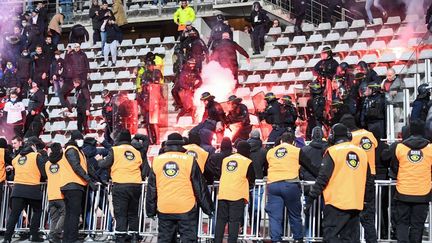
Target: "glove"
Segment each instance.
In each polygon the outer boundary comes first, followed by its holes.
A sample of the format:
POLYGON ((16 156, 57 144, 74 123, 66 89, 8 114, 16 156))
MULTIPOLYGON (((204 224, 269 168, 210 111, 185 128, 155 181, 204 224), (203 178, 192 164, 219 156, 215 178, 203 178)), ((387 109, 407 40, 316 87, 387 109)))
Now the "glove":
POLYGON ((90 181, 88 184, 89 188, 93 191, 97 191, 98 187, 94 181, 90 181))

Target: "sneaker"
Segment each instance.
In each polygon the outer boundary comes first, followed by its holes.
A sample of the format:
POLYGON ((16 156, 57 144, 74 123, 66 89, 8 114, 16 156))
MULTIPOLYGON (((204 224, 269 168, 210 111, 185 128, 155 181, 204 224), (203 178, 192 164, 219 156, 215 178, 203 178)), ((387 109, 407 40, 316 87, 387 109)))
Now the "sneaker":
POLYGON ((108 65, 104 62, 100 64, 100 67, 106 67, 108 65))
POLYGON ((111 66, 113 67, 117 66, 116 65, 115 61, 114 64, 113 62, 111 66))

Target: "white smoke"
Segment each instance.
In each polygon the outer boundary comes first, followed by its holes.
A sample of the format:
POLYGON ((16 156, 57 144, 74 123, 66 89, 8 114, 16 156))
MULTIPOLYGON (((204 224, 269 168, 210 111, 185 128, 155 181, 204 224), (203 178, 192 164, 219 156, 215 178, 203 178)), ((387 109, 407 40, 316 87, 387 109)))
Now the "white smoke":
POLYGON ((214 96, 216 101, 221 102, 227 101, 228 97, 233 94, 236 84, 234 77, 230 69, 222 67, 217 61, 212 61, 204 65, 201 74, 203 85, 195 91, 194 100, 194 104, 197 109, 196 114, 197 120, 200 121, 204 112, 204 105, 200 98, 202 93, 207 92, 214 96))

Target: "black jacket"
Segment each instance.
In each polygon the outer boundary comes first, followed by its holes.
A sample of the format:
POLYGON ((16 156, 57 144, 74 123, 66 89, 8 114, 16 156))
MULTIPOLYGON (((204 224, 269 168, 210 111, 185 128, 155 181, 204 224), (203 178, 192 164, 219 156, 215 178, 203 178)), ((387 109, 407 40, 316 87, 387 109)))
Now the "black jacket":
POLYGON ((218 181, 220 180, 221 172, 221 168, 223 159, 224 159, 232 154, 232 148, 227 150, 222 150, 219 152, 212 154, 209 159, 205 166, 205 171, 209 171, 213 175, 208 178, 206 178, 209 185, 213 184, 214 181, 218 181))
MULTIPOLYGON (((32 69, 33 61, 31 57, 29 56, 22 56, 22 55, 18 58, 17 63, 17 78, 21 80, 26 81, 32 76, 32 69)), ((23 83, 20 85, 24 85, 23 83)))
POLYGON ((45 96, 42 90, 40 89, 39 88, 36 92, 29 97, 29 102, 27 107, 27 111, 29 112, 34 111, 38 114, 42 112, 44 108, 45 96))
MULTIPOLYGON (((328 146, 328 143, 324 141, 313 141, 308 145, 301 148, 302 153, 305 157, 300 157, 300 160, 304 160, 306 159, 310 161, 312 165, 316 167, 316 168, 320 168, 323 158, 323 156, 328 146)), ((309 172, 306 168, 302 166, 300 169, 300 177, 302 180, 313 181, 316 179, 316 176, 309 172)))
POLYGON ((330 78, 331 80, 336 73, 336 70, 339 64, 336 60, 333 59, 333 57, 329 57, 331 58, 325 60, 321 60, 316 64, 314 68, 314 72, 318 75, 325 78, 330 78))
POLYGON ((71 72, 72 73, 67 75, 72 78, 76 78, 81 76, 85 76, 86 77, 90 69, 88 59, 85 53, 81 50, 77 52, 76 51, 72 51, 69 55, 67 59, 65 57, 65 63, 67 68, 67 72, 71 72))
POLYGON ((247 58, 249 58, 248 54, 242 47, 232 40, 223 39, 218 41, 213 44, 214 45, 211 59, 219 62, 222 67, 227 68, 236 67, 238 66, 237 57, 237 52, 238 52, 242 55, 247 58))
POLYGON ((219 122, 220 120, 223 124, 227 124, 226 116, 224 111, 221 105, 217 102, 213 100, 210 100, 207 105, 206 104, 205 111, 203 117, 203 121, 207 120, 208 119, 213 120, 219 122))
MULTIPOLYGON (((76 175, 77 175, 82 178, 86 181, 88 182, 92 182, 92 177, 95 178, 95 175, 93 167, 92 168, 88 162, 87 165, 87 174, 85 171, 82 167, 80 163, 80 159, 79 154, 76 150, 70 148, 65 151, 65 155, 66 159, 72 168, 76 175)), ((69 183, 61 187, 62 192, 64 190, 79 190, 84 191, 85 189, 84 187, 76 183, 69 183)), ((66 143, 65 147, 69 146, 73 146, 77 148, 81 151, 81 149, 77 147, 75 141, 68 141, 70 142, 66 143)))
POLYGON ((222 34, 226 32, 230 34, 230 39, 233 40, 233 33, 230 26, 222 22, 218 21, 214 27, 213 25, 208 43, 208 47, 212 49, 213 49, 213 44, 218 41, 222 39, 222 34))
POLYGON ((76 106, 78 112, 83 112, 84 114, 86 110, 90 110, 91 102, 90 93, 88 89, 86 88, 78 88, 80 87, 76 88, 75 96, 77 101, 76 106))
MULTIPOLYGON (((212 200, 208 189, 205 183, 201 172, 198 163, 194 160, 190 177, 193 189, 197 204, 207 215, 212 215, 214 208, 212 200)), ((148 180, 147 192, 146 203, 146 211, 148 216, 151 217, 158 215, 159 218, 174 218, 181 219, 192 213, 198 209, 195 207, 189 212, 182 214, 164 214, 157 211, 157 197, 162 195, 157 195, 156 180, 156 176, 153 170, 151 170, 148 180)), ((166 153, 175 152, 185 152, 182 146, 168 146, 164 149, 166 153)))
POLYGON ((50 68, 51 60, 47 53, 43 53, 41 54, 35 54, 33 58, 34 58, 34 78, 40 78, 40 77, 44 72, 48 77, 50 68))
POLYGON ((198 37, 193 37, 195 38, 188 37, 182 44, 182 48, 186 49, 186 55, 187 59, 194 58, 195 58, 197 62, 202 61, 208 56, 209 52, 207 47, 202 39, 198 37))
POLYGON ((252 162, 254 169, 256 179, 263 179, 265 175, 266 176, 267 176, 268 166, 268 162, 266 157, 267 151, 263 148, 261 139, 251 138, 247 141, 251 147, 250 158, 252 162))
MULTIPOLYGON (((109 173, 111 168, 114 163, 114 154, 113 149, 110 149, 107 156, 103 159, 105 160, 98 161, 98 165, 99 167, 104 169, 108 169, 109 173)), ((147 158, 145 153, 143 154, 140 150, 142 162, 141 169, 141 174, 142 180, 146 180, 145 179, 149 173, 150 169, 150 167, 148 163, 147 158)), ((116 144, 116 146, 123 145, 129 145, 133 147, 132 143, 125 142, 121 142, 116 144)), ((129 186, 132 184, 122 184, 122 186, 129 186)), ((142 149, 142 147, 140 147, 137 149, 142 149)), ((137 148, 134 147, 136 150, 137 148)))
POLYGON ((116 24, 110 25, 112 24, 107 24, 105 30, 107 37, 106 43, 111 43, 115 40, 117 40, 119 43, 119 45, 122 41, 123 37, 122 32, 118 25, 116 24))
MULTIPOLYGON (((396 190, 395 199, 400 201, 416 203, 427 203, 431 201, 431 196, 432 196, 431 192, 424 196, 405 195, 400 193, 396 190)), ((425 148, 430 142, 426 139, 422 137, 416 136, 411 136, 404 140, 403 140, 402 144, 403 144, 410 148, 415 150, 419 150, 425 148)), ((397 178, 399 167, 399 162, 396 156, 396 149, 397 145, 390 148, 394 151, 391 151, 392 157, 391 165, 391 169, 394 173, 396 178, 397 178)))
POLYGON ((65 73, 64 66, 65 68, 65 63, 64 59, 60 58, 58 60, 54 60, 51 65, 51 72, 50 70, 51 78, 52 80, 54 74, 57 78, 58 79, 62 78, 64 73, 65 73))
POLYGON ((93 19, 92 20, 92 28, 95 30, 100 30, 101 24, 102 24, 97 15, 96 14, 97 10, 99 14, 100 8, 100 6, 98 5, 93 5, 93 3, 89 11, 89 18, 93 19))
POLYGON ((281 120, 281 106, 277 99, 274 99, 268 103, 266 108, 264 112, 260 113, 260 120, 264 120, 263 119, 267 122, 266 123, 274 125, 280 125, 282 121, 281 120))
POLYGON ((250 17, 250 22, 252 23, 252 27, 254 27, 254 28, 260 25, 268 25, 270 21, 269 16, 268 18, 267 13, 265 10, 261 9, 257 12, 258 11, 252 11, 250 17))
POLYGON ((47 44, 46 41, 43 45, 43 53, 44 53, 49 56, 48 57, 50 61, 51 62, 54 58, 54 52, 57 51, 57 46, 53 44, 47 44))
MULTIPOLYGON (((40 185, 33 185, 15 184, 15 185, 12 192, 12 197, 17 197, 30 199, 37 200, 42 200, 42 190, 40 185)), ((41 176, 41 181, 45 181, 46 177, 45 166, 45 164, 48 158, 44 155, 39 153, 36 158, 36 161, 39 172, 41 176)), ((25 146, 20 152, 20 156, 24 156, 34 151, 32 149, 30 146, 25 146)))
POLYGON ((75 25, 71 28, 71 29, 69 37, 69 43, 81 43, 89 40, 89 34, 85 27, 79 24, 75 25))
POLYGON ((281 108, 282 116, 282 122, 284 126, 285 127, 289 127, 294 128, 298 115, 297 108, 293 106, 295 105, 282 104, 281 108))
POLYGON ((19 82, 17 78, 17 74, 15 70, 13 69, 9 70, 8 69, 4 70, 2 85, 4 87, 10 88, 15 87, 21 87, 21 83, 19 82))

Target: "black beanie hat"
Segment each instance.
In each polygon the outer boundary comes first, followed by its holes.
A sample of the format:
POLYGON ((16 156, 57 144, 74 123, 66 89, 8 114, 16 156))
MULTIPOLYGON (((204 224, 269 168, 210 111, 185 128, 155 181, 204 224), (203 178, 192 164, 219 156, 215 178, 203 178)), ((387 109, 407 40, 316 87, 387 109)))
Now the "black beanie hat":
POLYGON ((232 151, 232 142, 230 138, 228 137, 223 137, 223 140, 222 138, 220 149, 221 147, 221 151, 232 151))
POLYGON ((122 142, 126 142, 130 143, 131 141, 131 135, 129 130, 125 129, 124 129, 122 130, 121 130, 119 134, 117 136, 116 141, 117 143, 122 142))
POLYGON ((82 134, 77 130, 75 130, 71 132, 71 136, 70 139, 75 141, 76 140, 82 139, 81 140, 84 138, 82 134))
POLYGON ((418 136, 422 136, 423 138, 425 131, 425 122, 419 119, 415 119, 411 121, 410 122, 409 127, 409 131, 411 135, 418 136))
POLYGON ((52 143, 49 147, 53 152, 60 152, 62 149, 62 147, 60 143, 54 142, 56 143, 52 143))
POLYGON ((182 134, 176 133, 170 133, 172 134, 168 135, 166 143, 167 146, 176 145, 184 145, 184 141, 182 136, 180 135, 182 134))
POLYGON ((33 137, 28 138, 28 142, 29 142, 35 145, 37 149, 37 150, 41 150, 45 148, 45 143, 39 138, 35 136, 31 136, 33 137))
POLYGON ((238 153, 246 157, 249 157, 250 156, 250 152, 251 148, 248 142, 246 141, 240 141, 237 145, 237 147, 236 148, 238 153))
POLYGON ((333 126, 333 136, 335 139, 342 138, 346 138, 349 136, 347 136, 349 131, 347 127, 341 123, 338 123, 333 126))
POLYGON ((201 140, 199 134, 194 132, 189 132, 188 137, 188 142, 189 144, 193 144, 200 145, 201 144, 201 140))
POLYGON ((357 128, 354 116, 353 116, 350 114, 346 114, 341 117, 340 122, 341 123, 346 126, 346 127, 352 131, 353 130, 357 129, 357 128))
POLYGON ((7 148, 7 143, 6 139, 2 138, 0 138, 0 148, 7 148))

